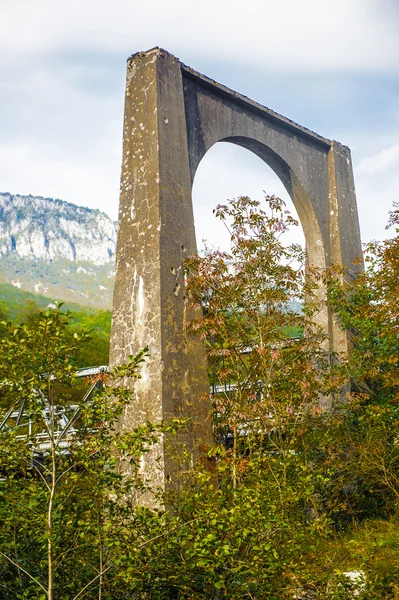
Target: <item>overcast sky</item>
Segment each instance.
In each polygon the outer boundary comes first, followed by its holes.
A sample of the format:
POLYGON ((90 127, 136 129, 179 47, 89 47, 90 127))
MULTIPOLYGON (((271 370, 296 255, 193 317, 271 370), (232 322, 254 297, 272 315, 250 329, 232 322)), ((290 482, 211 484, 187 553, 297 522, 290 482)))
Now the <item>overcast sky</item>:
MULTIPOLYGON (((352 149, 362 234, 364 240, 379 239, 387 235, 384 228, 389 210, 399 195, 399 0, 211 0, 191 1, 175 0, 0 0, 0 191, 48 196, 103 210, 113 218, 117 218, 122 138, 122 127, 126 58, 135 52, 157 46, 163 47, 194 68, 326 137, 338 140, 352 149)), ((211 208, 229 197, 245 194, 261 198, 262 190, 287 197, 284 189, 272 171, 254 155, 232 145, 221 143, 212 148, 202 161, 196 177, 194 195, 198 239, 207 238, 212 245, 219 237, 218 229, 209 226, 211 208)))

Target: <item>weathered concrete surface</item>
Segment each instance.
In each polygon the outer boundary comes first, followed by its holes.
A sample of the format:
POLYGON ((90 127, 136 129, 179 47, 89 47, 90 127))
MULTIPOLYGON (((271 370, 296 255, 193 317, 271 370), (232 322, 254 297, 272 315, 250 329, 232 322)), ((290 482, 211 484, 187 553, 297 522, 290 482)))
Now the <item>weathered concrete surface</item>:
MULTIPOLYGON (((209 406, 199 398, 209 392, 203 345, 185 334, 184 325, 190 317, 180 268, 185 257, 196 252, 181 72, 179 62, 169 54, 156 50, 133 56, 128 62, 124 127, 124 138, 114 300, 110 365, 119 364, 148 344, 151 354, 142 370, 142 378, 134 387, 134 401, 125 412, 123 426, 129 429, 147 421, 167 420, 172 416, 186 416, 192 419, 187 435, 181 435, 178 440, 187 444, 197 459, 211 443, 211 425, 208 418, 209 406)), ((163 489, 175 485, 175 465, 168 459, 167 444, 172 441, 165 435, 160 444, 144 457, 144 471, 163 489)))
MULTIPOLYGON (((206 404, 197 399, 207 393, 208 383, 202 345, 197 341, 187 338, 183 326, 189 317, 180 267, 185 256, 196 252, 191 189, 197 167, 209 148, 220 141, 237 144, 257 154, 276 172, 292 197, 304 230, 310 264, 323 269, 332 263, 349 266, 361 256, 361 244, 349 148, 320 136, 186 67, 179 60, 163 50, 157 48, 133 55, 128 62, 124 130, 124 140, 116 272, 111 340, 111 365, 118 364, 148 344, 152 356, 143 369, 143 378, 135 388, 135 403, 126 411, 123 426, 132 427, 147 420, 167 419, 171 415, 187 415, 193 419, 193 428, 184 439, 198 456, 212 442, 206 404)), ((157 474, 157 481, 164 489, 174 484, 175 472, 165 450, 166 439, 146 459, 145 472, 157 474), (157 455, 161 456, 158 469, 154 460, 157 455)), ((342 352, 346 350, 347 342, 322 303, 318 320, 329 336, 331 350, 342 352)))
MULTIPOLYGON (((250 150, 264 160, 276 173, 284 184, 296 207, 305 235, 309 265, 322 269, 331 264, 352 266, 353 261, 361 257, 361 244, 350 152, 347 147, 322 137, 315 133, 195 72, 188 67, 182 66, 191 177, 193 182, 197 167, 208 149, 220 141, 234 143, 250 150)), ((322 301, 324 293, 320 289, 320 312, 317 319, 329 336, 330 351, 345 352, 348 341, 333 321, 322 301)), ((360 266, 353 266, 354 271, 360 266)))

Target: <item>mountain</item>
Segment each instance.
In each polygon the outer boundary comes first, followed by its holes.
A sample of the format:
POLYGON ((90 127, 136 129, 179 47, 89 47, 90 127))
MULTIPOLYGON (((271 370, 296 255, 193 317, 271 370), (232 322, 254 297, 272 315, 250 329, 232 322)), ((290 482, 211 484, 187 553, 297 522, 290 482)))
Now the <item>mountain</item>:
POLYGON ((101 211, 77 206, 68 202, 35 196, 14 195, 7 193, 0 193, 0 281, 7 282, 18 288, 50 297, 104 309, 110 309, 112 301, 116 239, 116 223, 101 211))

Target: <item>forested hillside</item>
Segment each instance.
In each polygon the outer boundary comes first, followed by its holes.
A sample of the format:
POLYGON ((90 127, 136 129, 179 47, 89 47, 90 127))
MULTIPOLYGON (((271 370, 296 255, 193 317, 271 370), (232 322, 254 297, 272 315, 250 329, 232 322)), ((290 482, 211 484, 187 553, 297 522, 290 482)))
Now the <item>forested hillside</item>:
MULTIPOLYGON (((71 311, 71 325, 77 330, 91 331, 91 340, 84 345, 79 356, 78 366, 108 365, 109 355, 109 340, 111 321, 111 311, 97 309, 66 301, 61 308, 65 311, 71 311)), ((0 312, 1 320, 9 320, 16 324, 34 321, 40 310, 45 310, 50 306, 54 306, 54 301, 48 297, 25 291, 7 283, 0 283, 0 312)))

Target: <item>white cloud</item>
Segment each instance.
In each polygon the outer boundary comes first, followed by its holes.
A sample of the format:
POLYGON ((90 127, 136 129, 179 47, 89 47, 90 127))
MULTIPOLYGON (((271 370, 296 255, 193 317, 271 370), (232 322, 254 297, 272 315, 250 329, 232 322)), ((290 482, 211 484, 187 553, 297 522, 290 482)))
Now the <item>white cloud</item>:
POLYGON ((159 44, 184 57, 196 55, 234 63, 252 65, 255 69, 316 70, 398 70, 399 63, 398 15, 388 0, 336 0, 332 2, 316 0, 249 0, 245 3, 240 0, 205 0, 189 3, 178 0, 144 2, 140 0, 30 0, 3 0, 0 10, 0 44, 2 60, 9 61, 13 57, 19 60, 36 54, 56 52, 66 48, 127 54, 159 44))
POLYGON ((397 144, 384 149, 369 157, 361 161, 357 168, 357 175, 372 176, 381 173, 385 173, 393 167, 399 168, 399 144, 397 144))
POLYGON ((2 134, 0 146, 0 190, 15 193, 34 194, 62 199, 105 211, 113 218, 117 218, 120 170, 122 149, 123 94, 124 80, 103 93, 97 93, 77 80, 79 74, 79 65, 67 65, 58 71, 44 62, 39 68, 25 71, 23 77, 15 77, 7 84, 0 80, 0 94, 2 98, 3 109, 0 119, 2 134))
POLYGON ((85 163, 81 164, 71 158, 65 158, 42 154, 42 149, 28 144, 10 144, 0 145, 0 171, 1 191, 7 191, 11 193, 30 194, 63 199, 81 205, 102 210, 115 219, 117 218, 119 193, 119 161, 110 168, 105 164, 85 163))
MULTIPOLYGON (((124 60, 130 53, 157 45, 163 46, 200 71, 202 64, 222 74, 225 66, 245 74, 249 68, 260 75, 251 95, 256 99, 266 97, 271 84, 266 74, 272 70, 286 73, 285 89, 298 113, 306 116, 306 124, 312 127, 314 113, 325 111, 326 94, 339 114, 344 113, 348 89, 340 90, 328 75, 344 72, 357 89, 356 79, 351 80, 351 72, 362 76, 393 74, 399 69, 399 10, 390 0, 337 0, 330 2, 319 0, 217 0, 187 3, 180 0, 146 2, 135 0, 0 0, 0 96, 2 101, 0 159, 0 190, 57 197, 104 210, 116 219, 121 156, 124 72, 124 60), (295 79, 290 91, 290 72, 299 75, 308 72, 307 94, 302 90, 302 105, 295 93, 295 79)), ((358 165, 355 173, 363 238, 383 237, 388 211, 399 195, 398 137, 377 130, 378 125, 360 120, 363 107, 359 105, 359 124, 343 122, 343 133, 335 136, 352 146, 358 165), (358 127, 364 127, 363 138, 358 127)), ((220 230, 209 236, 210 208, 229 197, 244 194, 260 198, 263 190, 285 196, 284 188, 256 156, 230 145, 216 145, 205 158, 199 169, 195 191, 199 238, 205 237, 217 246, 220 230)), ((392 130, 399 123, 398 100, 392 99, 392 130)), ((331 130, 323 133, 332 138, 331 130)))
POLYGON ((386 231, 385 227, 388 220, 388 213, 393 207, 393 203, 399 201, 399 142, 397 138, 396 143, 392 143, 376 152, 370 152, 358 165, 355 169, 355 176, 361 228, 363 241, 368 241, 372 239, 382 239, 395 232, 386 231))

